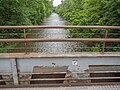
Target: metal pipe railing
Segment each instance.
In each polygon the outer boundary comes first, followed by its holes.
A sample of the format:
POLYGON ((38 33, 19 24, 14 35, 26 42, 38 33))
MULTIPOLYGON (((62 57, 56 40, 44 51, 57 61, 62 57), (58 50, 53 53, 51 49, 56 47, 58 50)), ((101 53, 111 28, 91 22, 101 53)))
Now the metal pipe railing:
POLYGON ((24 29, 24 39, 0 39, 0 42, 25 42, 25 46, 26 46, 26 42, 101 42, 103 43, 102 50, 103 54, 105 52, 106 42, 120 42, 120 38, 109 38, 107 37, 108 33, 109 30, 112 29, 116 29, 120 30, 120 26, 0 26, 0 29, 16 29, 14 30, 19 29, 24 29), (50 28, 62 28, 69 29, 67 28, 76 29, 104 29, 106 30, 104 38, 69 38, 65 39, 67 38, 63 39, 51 39, 47 38, 49 39, 45 38, 33 38, 29 39, 27 38, 27 34, 25 29, 42 29, 40 28, 44 29, 45 28, 49 29, 50 28))
POLYGON ((80 29, 120 29, 120 26, 0 26, 0 29, 34 29, 47 28, 62 28, 69 29, 67 28, 80 29))
POLYGON ((35 39, 0 39, 0 42, 120 42, 120 39, 110 38, 105 39, 103 38, 104 39, 100 38, 83 38, 77 39, 77 38, 63 39, 47 39, 41 38, 37 39, 33 38, 35 39))

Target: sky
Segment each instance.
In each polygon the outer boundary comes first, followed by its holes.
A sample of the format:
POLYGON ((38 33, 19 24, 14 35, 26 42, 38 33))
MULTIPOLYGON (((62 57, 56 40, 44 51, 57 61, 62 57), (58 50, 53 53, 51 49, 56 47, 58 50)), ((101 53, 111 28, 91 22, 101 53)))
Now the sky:
POLYGON ((61 0, 54 0, 53 3, 54 6, 59 6, 57 5, 61 4, 61 0))

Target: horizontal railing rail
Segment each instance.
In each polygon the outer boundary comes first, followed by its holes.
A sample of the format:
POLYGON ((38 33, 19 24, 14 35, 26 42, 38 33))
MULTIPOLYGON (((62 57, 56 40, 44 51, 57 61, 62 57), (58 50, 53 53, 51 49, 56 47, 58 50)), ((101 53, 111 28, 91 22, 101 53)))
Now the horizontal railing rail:
POLYGON ((0 42, 120 42, 120 39, 110 38, 105 39, 103 38, 104 39, 100 38, 90 38, 92 39, 88 38, 83 38, 77 39, 77 38, 63 39, 47 39, 41 38, 37 39, 33 38, 35 39, 0 39, 0 42))
POLYGON ((80 29, 120 29, 120 26, 0 26, 0 29, 34 29, 47 28, 65 28, 66 29, 70 28, 77 29, 75 28, 80 29))

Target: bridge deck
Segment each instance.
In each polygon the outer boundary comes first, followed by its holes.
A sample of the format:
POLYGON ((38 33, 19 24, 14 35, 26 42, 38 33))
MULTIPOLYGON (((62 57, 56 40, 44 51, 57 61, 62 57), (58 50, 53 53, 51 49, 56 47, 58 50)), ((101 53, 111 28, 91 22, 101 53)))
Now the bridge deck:
MULTIPOLYGON (((49 67, 60 67, 67 66, 68 68, 68 76, 64 78, 55 78, 57 77, 51 78, 52 77, 48 78, 46 77, 45 76, 44 81, 49 80, 53 81, 55 80, 59 81, 60 80, 68 81, 64 83, 72 83, 70 82, 81 83, 94 83, 96 79, 98 80, 105 79, 103 80, 108 80, 108 78, 110 83, 111 82, 115 82, 115 84, 116 85, 116 82, 119 82, 120 78, 119 76, 115 76, 118 75, 119 75, 120 69, 119 70, 120 62, 120 52, 107 52, 103 53, 93 52, 81 52, 77 53, 53 53, 49 54, 37 53, 1 53, 0 56, 0 70, 1 76, 4 78, 1 78, 1 81, 8 80, 12 83, 8 83, 8 81, 4 81, 6 82, 6 86, 9 85, 24 85, 24 83, 25 83, 31 86, 30 81, 43 81, 43 79, 39 78, 35 79, 30 77, 35 74, 35 78, 39 74, 40 78, 42 76, 38 73, 34 72, 33 71, 34 66, 41 67, 41 66, 45 68, 46 66, 49 67), (106 74, 104 76, 105 77, 89 77, 90 75, 94 75, 97 76, 96 72, 97 73, 101 73, 101 75, 103 76, 103 74, 102 73, 108 73, 110 72, 111 74, 107 77, 105 76, 106 74), (8 73, 10 73, 7 77, 3 77, 8 73), (104 67, 104 70, 100 68, 104 67), (110 81, 111 79, 115 79, 112 81, 110 81), (94 68, 95 66, 96 68, 96 69, 94 68), (92 69, 93 67, 94 69, 94 70, 92 69), (92 72, 94 71, 95 73, 92 72), (115 74, 113 73, 116 73, 116 75, 115 74), (105 68, 106 66, 106 70, 105 68), (112 77, 111 76, 112 73, 112 77), (116 68, 113 68, 114 67, 116 68)), ((84 90, 86 90, 89 88, 92 90, 104 90, 104 87, 99 86, 97 82, 97 84, 98 86, 93 87, 96 88, 97 89, 92 89, 93 86, 85 88, 84 90)), ((58 88, 54 90, 60 89, 58 90, 68 90, 69 88, 70 87, 64 88, 58 88)), ((71 89, 82 90, 83 90, 84 87, 80 86, 82 87, 74 88, 71 89)), ((108 86, 113 88, 109 90, 115 90, 115 88, 114 87, 114 85, 110 86, 110 85, 108 86)), ((46 76, 48 76, 48 73, 45 73, 46 76)), ((31 88, 37 90, 39 90, 36 88, 31 88)), ((108 81, 104 81, 106 82, 108 83, 108 81)), ((117 86, 115 86, 117 88, 119 87, 117 86)), ((104 82, 103 81, 99 81, 102 82, 104 82)), ((118 89, 116 89, 116 90, 120 90, 118 89)), ((104 84, 106 83, 101 83, 104 84)), ((119 85, 120 88, 120 83, 119 85)), ((46 88, 44 89, 46 90, 46 88)), ((25 90, 27 90, 26 88, 25 90)), ((48 87, 48 84, 47 85, 48 87)))

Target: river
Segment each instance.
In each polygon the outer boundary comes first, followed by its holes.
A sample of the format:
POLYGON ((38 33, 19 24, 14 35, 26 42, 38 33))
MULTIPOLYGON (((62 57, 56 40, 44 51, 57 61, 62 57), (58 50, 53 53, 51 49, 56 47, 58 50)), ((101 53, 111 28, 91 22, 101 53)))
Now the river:
MULTIPOLYGON (((78 52, 82 50, 81 47, 85 46, 79 42, 33 42, 35 43, 31 42, 32 43, 28 42, 30 43, 26 43, 26 46, 24 43, 20 43, 17 45, 15 50, 13 51, 16 52, 30 52, 45 53, 55 53, 70 52, 78 52)), ((28 32, 27 38, 50 38, 54 39, 52 38, 58 39, 63 38, 61 39, 66 38, 70 37, 69 36, 69 30, 63 29, 33 29, 35 30, 31 30, 29 34, 28 32)), ((62 18, 56 13, 52 13, 48 18, 44 19, 43 23, 40 25, 49 26, 59 26, 66 25, 67 21, 62 18)))

